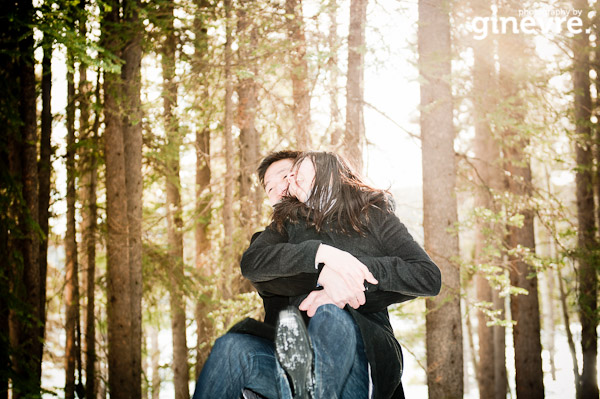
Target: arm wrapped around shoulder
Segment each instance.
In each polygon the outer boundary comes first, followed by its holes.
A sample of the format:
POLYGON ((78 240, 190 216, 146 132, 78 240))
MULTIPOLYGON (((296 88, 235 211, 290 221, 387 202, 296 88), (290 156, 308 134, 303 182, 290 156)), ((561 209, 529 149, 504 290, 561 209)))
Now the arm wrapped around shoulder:
POLYGON ((296 275, 300 273, 319 273, 315 266, 315 257, 318 249, 321 243, 319 240, 309 240, 296 244, 289 244, 287 234, 279 232, 271 225, 257 237, 252 242, 250 246, 244 253, 241 260, 241 267, 242 275, 254 283, 267 281, 282 277, 288 277, 296 275))

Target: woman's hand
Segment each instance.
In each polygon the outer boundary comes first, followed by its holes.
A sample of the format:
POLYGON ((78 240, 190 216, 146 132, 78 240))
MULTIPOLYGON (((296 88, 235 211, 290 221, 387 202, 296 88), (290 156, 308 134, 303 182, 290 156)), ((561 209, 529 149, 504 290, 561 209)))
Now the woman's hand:
POLYGON ((336 272, 326 264, 319 275, 318 283, 325 289, 323 290, 334 304, 342 309, 347 304, 356 309, 361 305, 365 303, 364 286, 363 284, 357 285, 348 281, 341 275, 336 272))
MULTIPOLYGON (((309 317, 313 317, 320 306, 327 304, 333 304, 339 307, 336 303, 334 303, 324 290, 318 290, 316 291, 312 291, 302 302, 299 307, 299 310, 306 311, 309 317)), ((344 308, 343 304, 340 308, 344 308)))
POLYGON ((325 304, 333 304, 340 308, 348 305, 356 309, 365 303, 366 299, 364 293, 365 288, 364 283, 365 280, 373 284, 378 284, 378 282, 366 266, 355 257, 347 252, 325 244, 321 244, 316 255, 316 262, 325 264, 319 276, 318 282, 324 289, 320 291, 313 291, 308 296, 301 304, 299 308, 308 312, 309 317, 313 317, 318 307, 325 304))
POLYGON ((374 284, 378 284, 378 282, 366 266, 355 257, 347 252, 325 244, 321 244, 316 254, 316 263, 324 263, 326 267, 330 268, 340 276, 348 286, 354 291, 359 290, 364 291, 364 281, 374 284))

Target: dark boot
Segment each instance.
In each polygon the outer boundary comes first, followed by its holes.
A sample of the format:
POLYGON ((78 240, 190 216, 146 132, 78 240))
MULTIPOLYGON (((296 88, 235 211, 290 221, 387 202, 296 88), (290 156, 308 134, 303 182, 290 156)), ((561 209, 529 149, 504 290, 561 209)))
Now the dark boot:
POLYGON ((276 353, 279 362, 291 380, 292 390, 294 399, 310 399, 312 395, 312 390, 313 378, 312 373, 313 353, 312 348, 307 330, 301 315, 298 309, 294 307, 288 307, 280 312, 277 324, 275 341, 276 353))

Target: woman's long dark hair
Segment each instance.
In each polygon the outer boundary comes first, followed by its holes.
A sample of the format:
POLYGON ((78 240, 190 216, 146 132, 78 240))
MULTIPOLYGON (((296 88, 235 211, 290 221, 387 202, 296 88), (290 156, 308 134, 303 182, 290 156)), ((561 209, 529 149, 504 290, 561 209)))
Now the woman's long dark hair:
POLYGON ((325 229, 349 234, 353 231, 362 234, 367 233, 368 213, 370 207, 375 206, 386 212, 392 212, 393 206, 388 192, 370 187, 363 180, 348 164, 341 156, 331 152, 306 152, 299 155, 294 164, 293 169, 297 169, 301 162, 306 159, 312 161, 315 171, 314 183, 307 201, 303 203, 293 197, 286 197, 275 206, 272 219, 278 229, 282 230, 285 222, 297 223, 301 219, 306 220, 309 226, 314 226, 317 231, 325 229))

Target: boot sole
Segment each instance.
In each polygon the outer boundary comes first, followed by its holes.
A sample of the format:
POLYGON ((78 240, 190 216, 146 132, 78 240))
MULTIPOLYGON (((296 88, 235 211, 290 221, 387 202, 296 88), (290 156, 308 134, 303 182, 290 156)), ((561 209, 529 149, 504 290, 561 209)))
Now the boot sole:
POLYGON ((281 365, 292 380, 294 394, 293 399, 310 399, 308 386, 312 367, 313 355, 312 348, 307 330, 303 320, 299 312, 296 308, 291 307, 281 311, 279 317, 277 324, 275 343, 277 357, 281 365))

